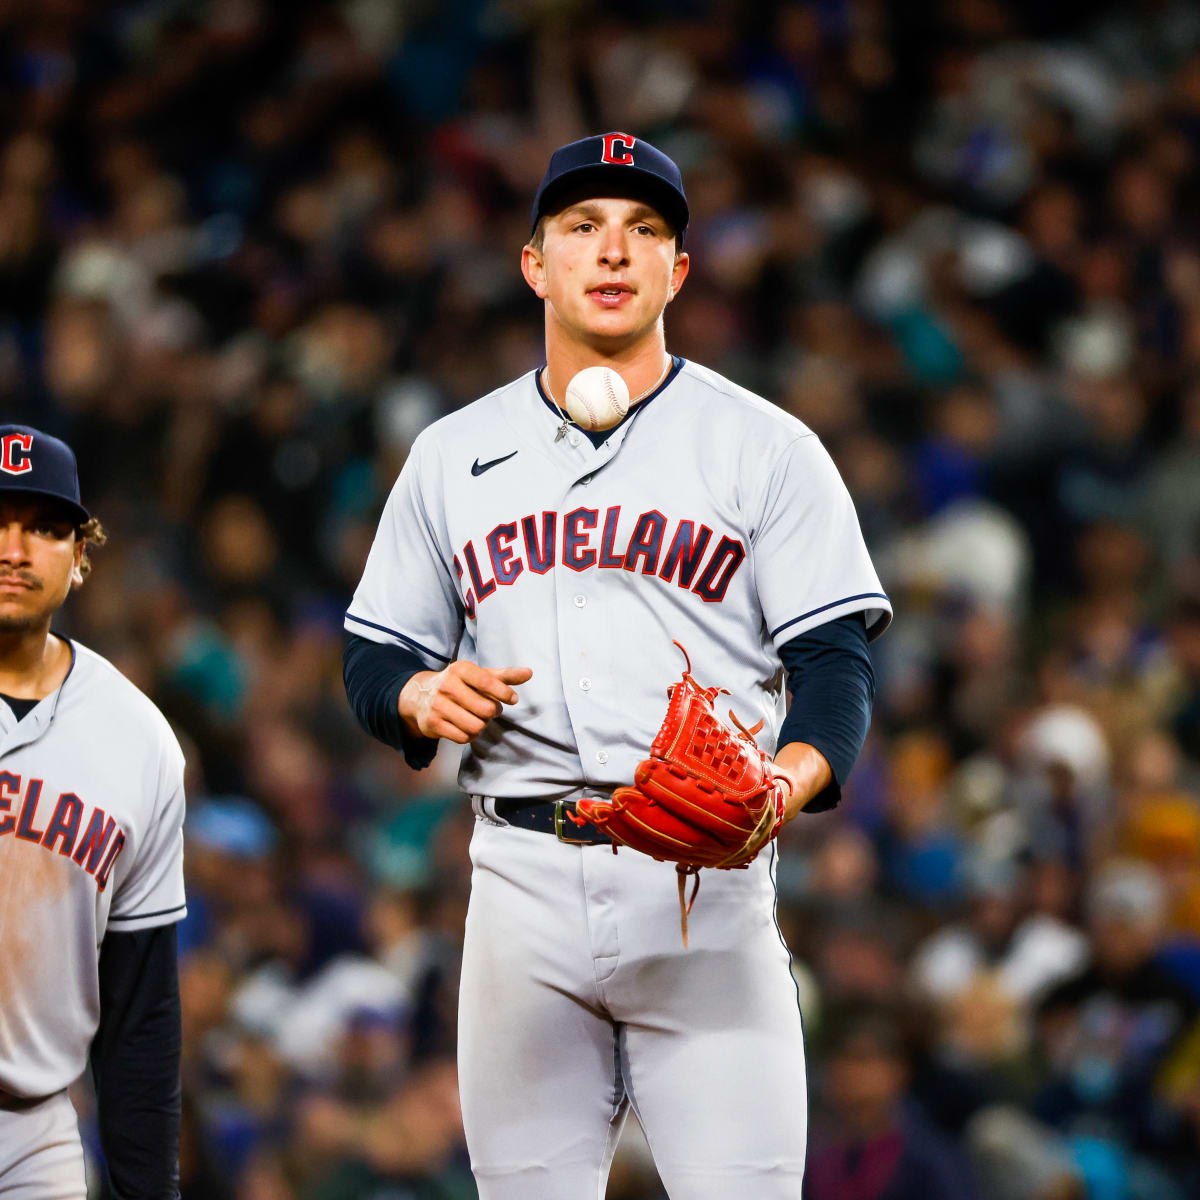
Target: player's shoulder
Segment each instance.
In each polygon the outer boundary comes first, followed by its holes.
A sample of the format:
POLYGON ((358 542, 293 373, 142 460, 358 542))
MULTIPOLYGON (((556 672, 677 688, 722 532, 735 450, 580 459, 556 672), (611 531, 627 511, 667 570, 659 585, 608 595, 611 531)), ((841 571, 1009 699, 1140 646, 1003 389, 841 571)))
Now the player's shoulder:
POLYGON ((508 424, 508 410, 511 403, 526 403, 536 392, 532 372, 528 372, 478 399, 433 421, 420 432, 413 445, 413 454, 426 456, 437 453, 449 446, 459 446, 464 440, 479 441, 480 435, 508 424))
POLYGON ((756 436, 784 444, 802 437, 815 437, 812 430, 797 418, 774 403, 727 378, 715 371, 691 360, 685 360, 678 378, 690 406, 704 406, 706 418, 734 420, 751 426, 756 436))
POLYGON ((86 717, 90 728, 111 730, 122 737, 122 744, 139 744, 182 760, 182 752, 171 726, 157 705, 106 657, 73 639, 74 661, 64 687, 64 699, 71 697, 86 706, 86 717))

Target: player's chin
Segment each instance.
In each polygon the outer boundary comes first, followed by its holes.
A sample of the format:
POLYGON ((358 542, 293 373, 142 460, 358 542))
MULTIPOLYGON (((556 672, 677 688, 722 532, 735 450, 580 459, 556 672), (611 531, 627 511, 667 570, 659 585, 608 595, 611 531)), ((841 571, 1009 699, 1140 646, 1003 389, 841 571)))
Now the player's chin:
POLYGON ((45 625, 50 614, 43 612, 40 608, 35 612, 18 610, 8 605, 0 604, 0 636, 19 636, 38 632, 45 625))
POLYGON ((49 599, 46 590, 38 588, 9 591, 0 591, 0 633, 19 633, 38 629, 48 621, 61 603, 49 599))
POLYGON ((591 336, 598 341, 622 344, 633 342, 644 336, 654 325, 654 321, 647 321, 644 312, 614 310, 606 312, 588 314, 588 319, 584 323, 584 327, 591 336))

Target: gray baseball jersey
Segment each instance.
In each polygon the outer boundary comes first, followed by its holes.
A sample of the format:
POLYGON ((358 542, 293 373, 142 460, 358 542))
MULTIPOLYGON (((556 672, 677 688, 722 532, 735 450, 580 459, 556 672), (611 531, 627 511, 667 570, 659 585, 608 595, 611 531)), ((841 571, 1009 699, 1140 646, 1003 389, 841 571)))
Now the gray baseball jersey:
POLYGON ((556 442, 559 420, 542 400, 535 372, 434 423, 419 436, 390 496, 346 621, 347 631, 415 649, 434 670, 461 656, 488 666, 529 666, 534 677, 519 688, 520 703, 489 724, 465 754, 459 782, 466 791, 496 797, 557 797, 626 784, 651 743, 665 711, 666 687, 680 676, 682 659, 672 639, 687 647, 697 678, 729 688, 729 704, 746 724, 764 721, 758 744, 772 754, 786 704, 777 647, 816 625, 863 610, 872 638, 886 627, 892 612, 865 547, 851 499, 820 440, 794 417, 699 365, 678 360, 666 383, 598 448, 577 431, 556 442))
POLYGON ((665 383, 597 448, 577 429, 560 438, 560 423, 532 373, 423 431, 391 494, 345 624, 351 632, 415 649, 432 669, 461 656, 489 667, 530 666, 518 703, 490 722, 465 753, 459 778, 479 817, 472 841, 472 889, 464 940, 459 1013, 459 1071, 464 1127, 481 1200, 602 1195, 625 1113, 636 1108, 669 1194, 690 1200, 723 1200, 732 1194, 791 1200, 800 1193, 806 1150, 807 1102, 803 1033, 788 952, 774 923, 774 842, 744 870, 710 872, 689 925, 690 949, 682 949, 675 872, 646 856, 601 845, 571 845, 504 820, 497 798, 541 800, 602 793, 632 780, 665 715, 667 690, 684 668, 673 639, 687 647, 696 679, 729 688, 728 703, 747 726, 762 720, 759 745, 773 754, 786 705, 779 646, 820 623, 862 610, 872 636, 883 630, 892 612, 866 551, 850 497, 819 439, 793 417, 698 365, 677 360, 665 383))
POLYGON ((63 684, 18 722, 7 705, 0 703, 0 1089, 24 1097, 50 1096, 81 1076, 99 1020, 98 959, 101 942, 108 930, 132 931, 175 922, 185 915, 183 873, 184 759, 176 737, 155 705, 105 659, 74 641, 72 665, 63 684))

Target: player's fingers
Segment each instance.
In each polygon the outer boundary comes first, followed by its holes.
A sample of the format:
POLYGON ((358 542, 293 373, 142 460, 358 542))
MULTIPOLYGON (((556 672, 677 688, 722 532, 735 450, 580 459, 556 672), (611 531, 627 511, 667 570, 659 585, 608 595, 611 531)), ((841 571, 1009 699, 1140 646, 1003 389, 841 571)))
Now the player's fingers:
POLYGON ((482 692, 461 679, 448 681, 442 693, 446 698, 477 717, 486 721, 498 715, 501 710, 501 700, 482 692))
POLYGON ((481 693, 481 685, 486 686, 490 678, 489 673, 470 660, 457 660, 444 670, 438 691, 481 717, 488 719, 496 715, 500 708, 499 698, 485 698, 481 693))
POLYGON ((453 680, 477 691, 482 691, 492 683, 494 678, 494 673, 469 660, 457 660, 447 671, 447 680, 453 680))
POLYGON ((518 685, 528 681, 533 676, 532 668, 512 666, 496 669, 494 673, 502 682, 512 685, 518 685))
POLYGON ((434 720, 428 727, 427 736, 451 741, 461 745, 467 745, 471 740, 470 736, 448 722, 440 720, 434 720))
MULTIPOLYGON (((486 725, 485 719, 469 711, 449 696, 443 694, 434 702, 431 715, 436 719, 465 734, 467 740, 478 735, 486 725)), ((451 740, 461 740, 456 738, 451 740)))
POLYGON ((505 704, 514 704, 517 700, 517 695, 508 684, 526 682, 532 675, 531 669, 510 667, 495 669, 482 667, 472 663, 463 663, 464 668, 458 676, 462 681, 483 695, 505 704))
POLYGON ((506 704, 512 705, 518 701, 518 695, 509 684, 522 684, 532 677, 532 670, 524 667, 506 667, 494 669, 486 669, 490 682, 480 690, 506 704))

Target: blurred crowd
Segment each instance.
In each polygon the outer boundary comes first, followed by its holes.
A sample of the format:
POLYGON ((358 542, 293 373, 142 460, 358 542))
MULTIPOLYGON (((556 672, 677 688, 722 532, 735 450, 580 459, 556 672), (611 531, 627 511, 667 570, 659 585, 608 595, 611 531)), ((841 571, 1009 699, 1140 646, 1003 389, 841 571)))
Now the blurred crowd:
MULTIPOLYGON (((691 277, 667 315, 668 346, 771 398, 819 432, 845 475, 897 617, 876 652, 875 726, 839 810, 788 826, 779 869, 780 906, 807 1022, 813 1114, 807 1200, 1179 1200, 1200 1195, 1200 47, 1200 8, 1183 0, 652 1, 586 5, 570 0, 14 0, 0 11, 0 412, 62 435, 78 450, 85 498, 111 535, 60 627, 106 654, 168 713, 189 756, 188 917, 182 927, 185 1200, 467 1200, 475 1195, 462 1140, 454 1067, 457 961, 468 889, 470 818, 447 750, 421 774, 357 729, 341 692, 342 619, 390 485, 423 426, 541 362, 541 311, 517 271, 531 197, 551 148, 590 131, 628 129, 676 157, 689 187, 691 277)), ((611 1200, 662 1200, 645 1147, 630 1130, 613 1171, 611 1200)))

